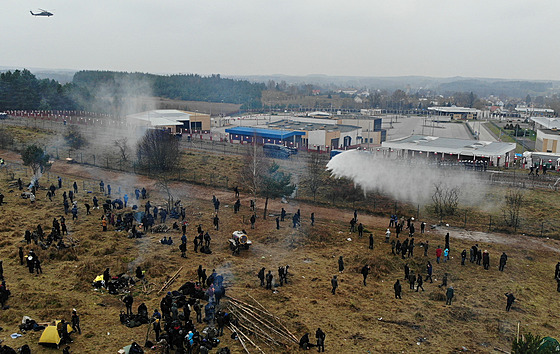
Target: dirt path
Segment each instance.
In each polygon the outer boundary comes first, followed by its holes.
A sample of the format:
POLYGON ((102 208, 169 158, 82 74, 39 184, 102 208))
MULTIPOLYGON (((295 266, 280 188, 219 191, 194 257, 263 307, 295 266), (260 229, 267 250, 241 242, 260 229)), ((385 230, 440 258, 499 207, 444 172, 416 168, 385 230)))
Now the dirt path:
MULTIPOLYGON (((61 160, 56 160, 50 170, 51 175, 59 175, 72 176, 79 179, 96 180, 104 179, 115 185, 131 186, 127 189, 137 186, 144 186, 148 189, 157 190, 156 181, 148 177, 124 172, 108 170, 92 166, 76 164, 68 164, 61 160)), ((529 249, 553 251, 560 254, 560 241, 551 239, 543 239, 519 235, 509 235, 476 231, 471 231, 450 227, 439 227, 431 231, 442 235, 442 238, 449 231, 451 237, 475 242, 507 244, 529 249)), ((332 208, 308 204, 295 200, 291 200, 287 203, 282 203, 280 199, 269 200, 268 207, 268 215, 277 215, 282 207, 288 212, 288 220, 300 208, 302 216, 302 223, 308 223, 311 213, 314 212, 317 220, 334 220, 348 224, 353 215, 353 210, 332 208)), ((233 191, 212 188, 180 182, 171 185, 179 199, 193 198, 211 201, 213 194, 222 202, 222 206, 233 205, 236 199, 233 191)), ((365 225, 383 230, 388 222, 388 218, 358 213, 358 220, 365 225)), ((11 151, 0 150, 1 155, 9 165, 10 162, 21 163, 20 154, 11 151)), ((251 197, 241 192, 242 209, 247 210, 251 197)), ((256 215, 262 219, 262 208, 264 208, 264 199, 260 198, 257 201, 257 207, 260 212, 256 215)), ((275 217, 267 217, 268 222, 273 223, 275 217)))

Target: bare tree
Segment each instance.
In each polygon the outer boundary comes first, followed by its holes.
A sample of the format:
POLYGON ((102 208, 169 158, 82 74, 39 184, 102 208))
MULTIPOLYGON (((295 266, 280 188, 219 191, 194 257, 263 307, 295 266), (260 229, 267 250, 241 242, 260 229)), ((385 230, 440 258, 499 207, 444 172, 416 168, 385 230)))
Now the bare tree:
POLYGON ((239 181, 243 188, 247 188, 252 195, 256 203, 256 198, 260 191, 263 182, 263 178, 265 175, 267 170, 270 166, 270 162, 266 159, 262 150, 258 148, 256 144, 254 144, 251 149, 248 150, 245 156, 245 162, 243 167, 240 172, 239 181))
POLYGON ((519 225, 520 218, 519 220, 520 209, 523 203, 524 197, 523 192, 519 189, 511 189, 506 193, 505 198, 505 203, 502 209, 504 220, 507 226, 512 227, 516 230, 519 225))
POLYGON ((323 175, 324 177, 325 167, 326 165, 324 160, 321 155, 317 152, 312 152, 308 160, 307 165, 307 175, 305 179, 305 182, 311 193, 315 202, 317 192, 320 187, 324 182, 323 175))
POLYGON ((170 212, 174 205, 174 197, 173 192, 171 187, 171 183, 172 181, 169 175, 165 174, 159 174, 157 177, 156 187, 167 195, 167 211, 170 212))
POLYGON ((440 222, 442 222, 445 216, 450 216, 455 214, 457 210, 459 201, 460 194, 460 190, 456 187, 452 187, 446 186, 441 183, 435 183, 434 186, 434 192, 432 196, 432 199, 434 203, 434 211, 439 217, 440 222))
POLYGON ((130 156, 130 149, 128 144, 128 140, 125 136, 124 138, 118 139, 114 141, 114 146, 117 147, 121 161, 125 162, 129 160, 130 156))
POLYGON ((173 171, 178 165, 180 153, 177 137, 166 131, 160 130, 148 130, 138 144, 137 151, 138 162, 142 167, 162 172, 166 172, 173 171))

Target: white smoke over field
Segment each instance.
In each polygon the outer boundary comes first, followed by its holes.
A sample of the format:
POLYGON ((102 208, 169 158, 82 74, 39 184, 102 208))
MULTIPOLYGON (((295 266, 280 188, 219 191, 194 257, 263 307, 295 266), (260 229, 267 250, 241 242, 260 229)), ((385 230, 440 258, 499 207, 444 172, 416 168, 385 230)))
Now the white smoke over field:
POLYGON ((335 177, 345 177, 352 180, 356 184, 362 187, 366 193, 376 191, 400 201, 422 205, 431 204, 435 185, 439 184, 445 188, 458 188, 460 192, 460 204, 476 205, 482 202, 486 194, 486 185, 478 176, 479 172, 467 171, 460 169, 454 169, 450 170, 439 168, 435 165, 423 164, 418 161, 411 163, 407 160, 394 160, 363 151, 355 150, 350 150, 337 155, 330 160, 327 167, 335 177))

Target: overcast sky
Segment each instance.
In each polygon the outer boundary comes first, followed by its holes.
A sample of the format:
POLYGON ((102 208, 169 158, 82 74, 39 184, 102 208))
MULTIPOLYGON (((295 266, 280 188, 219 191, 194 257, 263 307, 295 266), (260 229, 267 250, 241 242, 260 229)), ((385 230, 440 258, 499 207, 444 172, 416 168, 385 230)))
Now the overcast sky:
POLYGON ((556 0, 527 1, 513 0, 423 0, 338 0, 108 0, 81 1, 76 0, 1 0, 0 5, 0 66, 81 69, 98 69, 163 73, 186 73, 236 75, 258 74, 380 76, 424 75, 441 77, 458 76, 537 79, 560 79, 560 49, 556 40, 560 27, 560 2, 556 0), (33 17, 28 11, 43 8, 55 13, 53 17, 33 17))

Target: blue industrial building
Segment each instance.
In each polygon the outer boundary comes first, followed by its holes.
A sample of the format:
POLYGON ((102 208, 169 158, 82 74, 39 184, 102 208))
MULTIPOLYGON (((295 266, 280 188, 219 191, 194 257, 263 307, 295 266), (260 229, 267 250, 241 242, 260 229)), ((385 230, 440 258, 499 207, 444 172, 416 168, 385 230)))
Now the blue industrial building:
POLYGON ((229 140, 233 142, 250 143, 256 142, 258 144, 278 144, 292 146, 301 146, 301 137, 307 133, 301 131, 270 129, 247 127, 235 127, 226 129, 225 132, 229 134, 229 140))

